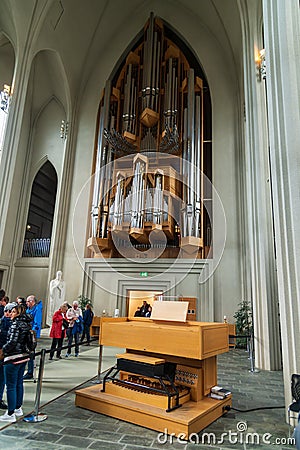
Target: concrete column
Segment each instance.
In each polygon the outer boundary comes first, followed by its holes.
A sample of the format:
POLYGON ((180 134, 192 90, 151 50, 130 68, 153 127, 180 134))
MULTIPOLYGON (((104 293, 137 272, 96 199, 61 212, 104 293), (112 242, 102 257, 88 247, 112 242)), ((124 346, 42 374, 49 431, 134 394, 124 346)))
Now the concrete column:
POLYGON ((242 147, 241 162, 245 174, 241 184, 241 189, 244 194, 243 207, 245 232, 244 243, 245 247, 244 258, 248 281, 245 300, 252 300, 253 308, 255 355, 256 367, 267 370, 276 370, 281 369, 281 362, 279 328, 277 287, 274 244, 269 158, 266 108, 265 83, 258 78, 255 59, 258 53, 258 49, 262 47, 262 34, 260 1, 249 2, 242 0, 239 3, 242 22, 244 57, 243 63, 244 79, 245 115, 244 119, 245 147, 242 147))
POLYGON ((291 373, 300 373, 300 353, 299 349, 300 335, 300 185, 300 83, 299 75, 300 63, 300 47, 299 2, 295 0, 263 0, 264 36, 266 55, 266 76, 268 107, 268 122, 270 146, 271 178, 272 182, 277 273, 279 299, 285 394, 287 404, 291 401, 290 384, 291 373))

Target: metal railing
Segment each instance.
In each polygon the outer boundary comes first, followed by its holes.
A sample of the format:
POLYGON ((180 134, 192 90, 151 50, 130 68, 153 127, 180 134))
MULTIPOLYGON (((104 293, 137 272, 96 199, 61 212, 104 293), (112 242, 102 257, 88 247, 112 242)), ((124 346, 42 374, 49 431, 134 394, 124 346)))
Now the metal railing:
POLYGON ((257 373, 260 371, 259 370, 255 368, 255 362, 254 343, 254 336, 253 334, 247 335, 231 335, 230 333, 229 338, 240 339, 246 339, 247 347, 247 351, 249 355, 250 364, 250 368, 249 372, 253 373, 257 373))
POLYGON ((38 239, 25 239, 24 242, 23 246, 22 257, 49 257, 50 250, 51 240, 50 238, 40 238, 38 239))
MULTIPOLYGON (((36 381, 34 376, 34 382, 37 381, 37 385, 33 412, 27 415, 23 419, 23 421, 31 423, 41 422, 47 419, 48 416, 39 412, 40 406, 40 401, 42 390, 43 379, 45 362, 46 358, 46 354, 48 354, 54 351, 55 352, 75 347, 76 345, 81 346, 89 341, 85 340, 77 344, 75 343, 71 345, 66 344, 66 345, 59 347, 54 350, 42 348, 39 352, 31 354, 30 357, 31 359, 35 359, 40 355, 40 359, 39 370, 37 379, 36 381)), ((98 370, 97 379, 100 383, 101 368, 102 356, 102 344, 99 348, 99 355, 98 370)), ((4 365, 3 366, 12 362, 11 360, 5 362, 0 360, 0 365, 4 365)), ((14 362, 24 360, 24 356, 14 359, 14 362)), ((98 339, 92 339, 88 342, 92 342, 94 341, 98 341, 98 339)))

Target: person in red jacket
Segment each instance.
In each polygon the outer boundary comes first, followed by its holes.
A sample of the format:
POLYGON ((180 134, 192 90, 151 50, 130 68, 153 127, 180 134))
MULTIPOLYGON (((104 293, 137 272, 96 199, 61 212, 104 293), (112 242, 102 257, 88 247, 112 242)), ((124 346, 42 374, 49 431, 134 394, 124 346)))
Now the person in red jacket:
MULTIPOLYGON (((50 337, 52 337, 52 343, 50 351, 50 355, 49 359, 52 360, 54 355, 55 349, 62 347, 63 341, 66 334, 66 329, 68 326, 68 322, 66 318, 66 313, 68 308, 65 304, 60 306, 60 307, 53 315, 52 320, 52 324, 50 332, 50 337)), ((61 359, 61 350, 57 350, 56 355, 58 359, 61 359)))

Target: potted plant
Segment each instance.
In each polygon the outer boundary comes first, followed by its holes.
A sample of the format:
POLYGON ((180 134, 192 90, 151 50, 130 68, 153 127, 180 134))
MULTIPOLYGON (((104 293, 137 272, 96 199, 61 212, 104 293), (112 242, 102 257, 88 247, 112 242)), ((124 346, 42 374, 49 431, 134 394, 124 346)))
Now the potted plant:
POLYGON ((82 294, 78 296, 78 302, 80 307, 82 311, 84 311, 87 304, 90 304, 92 308, 93 306, 92 301, 87 297, 82 294))
MULTIPOLYGON (((236 321, 236 335, 241 335, 239 336, 245 335, 250 336, 253 332, 252 309, 251 302, 244 300, 238 304, 239 308, 233 316, 236 321)), ((236 344, 237 347, 244 348, 246 347, 247 339, 237 339, 236 344)))

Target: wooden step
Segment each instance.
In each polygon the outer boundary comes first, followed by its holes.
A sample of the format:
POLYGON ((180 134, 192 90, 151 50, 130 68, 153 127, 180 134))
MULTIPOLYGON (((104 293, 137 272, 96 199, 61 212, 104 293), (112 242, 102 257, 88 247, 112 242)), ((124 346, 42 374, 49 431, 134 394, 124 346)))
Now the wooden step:
POLYGON ((231 404, 231 395, 223 400, 217 400, 206 397, 198 402, 189 401, 185 403, 179 408, 169 412, 155 406, 145 404, 132 400, 101 392, 102 386, 97 385, 75 391, 76 397, 75 402, 76 406, 80 407, 151 429, 169 434, 173 433, 177 436, 182 433, 188 438, 190 434, 199 432, 224 414, 224 407, 231 404))

